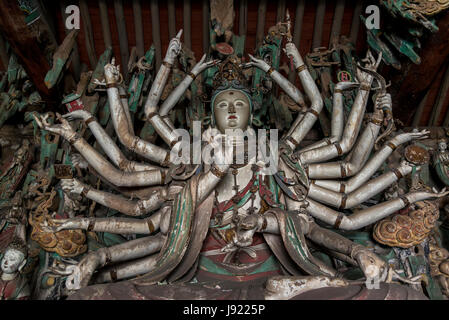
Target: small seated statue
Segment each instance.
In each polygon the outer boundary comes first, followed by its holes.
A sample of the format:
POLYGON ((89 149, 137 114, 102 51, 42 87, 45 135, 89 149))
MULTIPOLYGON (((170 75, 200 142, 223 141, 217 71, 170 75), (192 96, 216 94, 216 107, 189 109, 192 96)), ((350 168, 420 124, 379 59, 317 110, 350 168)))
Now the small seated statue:
POLYGON ((17 237, 15 237, 5 251, 0 263, 1 270, 0 281, 0 300, 24 300, 29 298, 30 294, 30 289, 27 280, 20 272, 26 264, 27 260, 27 251, 26 246, 23 240, 17 237))

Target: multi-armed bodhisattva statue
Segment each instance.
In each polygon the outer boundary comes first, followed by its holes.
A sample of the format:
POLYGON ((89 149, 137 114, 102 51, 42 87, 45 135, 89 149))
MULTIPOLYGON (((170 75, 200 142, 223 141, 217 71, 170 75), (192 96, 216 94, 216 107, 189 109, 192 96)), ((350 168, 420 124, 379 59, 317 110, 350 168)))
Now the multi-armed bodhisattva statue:
POLYGON ((173 281, 179 279, 199 263, 195 277, 199 282, 211 279, 243 281, 250 275, 251 279, 265 279, 270 276, 282 274, 279 262, 289 276, 321 276, 333 278, 338 276, 336 270, 310 253, 306 239, 344 260, 359 266, 367 277, 385 279, 390 267, 370 250, 349 240, 328 228, 316 225, 315 218, 336 229, 357 230, 373 223, 417 201, 444 196, 447 192, 413 192, 350 214, 337 211, 353 208, 385 190, 390 185, 413 170, 412 164, 404 162, 399 167, 370 180, 373 175, 399 145, 428 136, 426 131, 399 134, 392 138, 370 157, 385 116, 391 112, 391 99, 388 94, 378 95, 366 126, 362 127, 374 74, 380 62, 368 52, 363 68, 358 69, 357 82, 340 82, 334 89, 331 136, 302 149, 299 145, 314 124, 324 105, 320 93, 295 45, 287 41, 284 51, 292 59, 310 105, 305 112, 299 114, 288 132, 283 136, 275 159, 278 166, 272 175, 263 170, 268 164, 266 159, 251 155, 241 164, 232 163, 227 156, 238 143, 228 136, 229 130, 252 131, 252 100, 242 68, 260 68, 299 105, 306 106, 303 94, 281 74, 264 61, 250 55, 250 62, 242 65, 237 57, 206 62, 206 54, 159 107, 159 101, 172 67, 181 49, 180 32, 170 43, 164 60, 155 78, 145 105, 146 118, 172 151, 179 142, 173 125, 167 116, 196 77, 207 68, 218 64, 219 70, 215 77, 216 85, 211 98, 212 127, 218 131, 213 140, 215 144, 224 141, 223 148, 216 148, 212 163, 203 163, 197 173, 184 182, 171 182, 170 150, 155 145, 136 136, 126 100, 122 98, 121 75, 113 61, 105 66, 104 75, 114 128, 121 145, 151 162, 141 163, 128 160, 90 112, 77 110, 58 118, 62 124, 50 125, 43 116, 35 119, 41 127, 65 138, 103 178, 118 187, 134 187, 134 192, 141 200, 129 200, 129 193, 118 195, 94 189, 76 179, 62 180, 64 192, 78 194, 132 217, 151 215, 144 218, 78 218, 53 221, 52 230, 76 229, 123 234, 139 234, 148 236, 86 254, 67 281, 68 289, 79 289, 93 283, 102 283, 145 275, 134 280, 136 284, 150 285, 164 280, 173 281), (73 130, 68 120, 83 119, 111 161, 106 159, 73 130), (343 90, 358 90, 346 123, 343 116, 343 90), (334 161, 347 154, 346 159, 334 161))

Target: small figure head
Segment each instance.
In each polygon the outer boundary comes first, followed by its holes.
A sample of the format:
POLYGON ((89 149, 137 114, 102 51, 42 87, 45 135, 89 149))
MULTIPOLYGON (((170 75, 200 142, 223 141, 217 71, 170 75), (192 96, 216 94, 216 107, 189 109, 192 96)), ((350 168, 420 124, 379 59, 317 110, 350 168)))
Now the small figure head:
POLYGON ((212 101, 213 121, 217 128, 221 133, 225 133, 225 129, 237 129, 246 130, 250 124, 251 112, 251 101, 249 96, 244 91, 232 88, 220 92, 213 97, 212 101))
POLYGON ((447 144, 445 140, 440 140, 438 144, 439 150, 440 151, 446 151, 447 149, 447 144))
POLYGON ((26 263, 27 251, 25 243, 19 238, 15 238, 7 248, 0 262, 1 271, 5 274, 13 274, 18 272, 22 270, 26 263))

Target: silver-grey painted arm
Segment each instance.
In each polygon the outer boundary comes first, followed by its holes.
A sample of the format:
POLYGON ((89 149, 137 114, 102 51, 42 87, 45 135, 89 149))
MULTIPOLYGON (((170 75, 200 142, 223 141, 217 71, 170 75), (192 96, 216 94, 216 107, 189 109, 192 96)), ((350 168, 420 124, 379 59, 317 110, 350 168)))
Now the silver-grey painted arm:
POLYGON ((145 200, 131 200, 122 196, 94 189, 76 179, 63 179, 61 182, 62 187, 65 192, 71 194, 80 194, 102 205, 116 210, 124 214, 131 216, 142 216, 157 209, 165 202, 167 195, 167 189, 164 187, 157 187, 145 200))
POLYGON ((285 49, 287 56, 292 57, 294 65, 298 73, 299 78, 307 96, 311 102, 311 106, 300 121, 296 125, 291 127, 286 136, 286 142, 293 150, 296 148, 313 126, 323 108, 323 101, 320 93, 315 83, 303 61, 303 60, 296 47, 293 43, 290 42, 286 44, 285 49))
POLYGON ((366 162, 368 159, 377 137, 378 136, 383 118, 383 114, 381 110, 376 110, 372 118, 363 131, 351 153, 342 161, 329 162, 325 163, 315 163, 307 165, 308 174, 310 179, 322 179, 335 178, 335 176, 344 178, 356 174, 366 162))
POLYGON ((127 172, 153 170, 163 168, 145 163, 141 163, 133 161, 128 160, 121 151, 114 141, 105 131, 101 125, 100 125, 95 117, 93 117, 91 113, 85 110, 76 110, 62 116, 70 121, 77 119, 83 120, 87 125, 106 154, 113 163, 122 170, 127 172))
POLYGON ((412 172, 413 167, 408 164, 404 164, 393 171, 387 172, 378 177, 371 180, 352 192, 348 193, 337 192, 315 185, 317 184, 311 183, 310 185, 307 196, 322 203, 328 204, 339 209, 345 209, 352 208, 360 204, 378 194, 400 178, 412 172))
POLYGON ((128 122, 120 100, 120 97, 117 83, 120 79, 119 69, 114 64, 114 60, 112 63, 105 66, 105 74, 106 82, 108 86, 107 90, 109 105, 111 112, 111 116, 115 131, 121 143, 130 150, 146 158, 164 166, 168 166, 169 155, 169 151, 157 146, 130 133, 128 122))
POLYGON ((343 91, 359 87, 359 83, 353 82, 340 82, 335 85, 333 96, 332 114, 331 125, 331 136, 320 141, 314 143, 306 147, 301 149, 301 152, 307 151, 313 149, 337 142, 341 139, 343 133, 344 123, 343 97, 343 91))
POLYGON ((443 197, 449 193, 443 190, 441 193, 421 192, 415 192, 409 193, 401 197, 384 202, 363 210, 358 211, 348 216, 341 212, 334 211, 334 210, 311 199, 307 199, 308 203, 307 212, 314 217, 327 223, 335 228, 346 230, 357 230, 376 222, 405 207, 410 203, 433 198, 443 197))
POLYGON ((123 87, 124 86, 119 86, 119 89, 120 99, 123 111, 125 114, 128 124, 128 128, 131 135, 134 135, 134 125, 131 116, 128 103, 128 97, 127 93, 123 87))
POLYGON ((96 150, 91 146, 76 132, 75 132, 66 119, 57 114, 57 118, 60 120, 61 124, 56 125, 52 125, 47 122, 48 115, 46 115, 41 118, 35 117, 36 121, 40 127, 51 132, 63 136, 86 160, 90 166, 112 184, 121 187, 131 187, 157 185, 166 183, 165 179, 166 175, 166 169, 160 170, 154 170, 134 172, 125 172, 121 171, 115 167, 108 161, 96 150))
MULTIPOLYGON (((350 193, 360 187, 364 183, 370 179, 373 175, 399 145, 417 139, 423 139, 427 137, 429 133, 428 129, 420 132, 412 132, 399 134, 390 140, 377 152, 369 160, 366 165, 362 168, 360 172, 350 179, 346 181, 324 180, 315 180, 314 183, 319 186, 335 191, 345 190, 346 193, 350 193)), ((334 171, 333 177, 330 172, 327 172, 327 177, 332 178, 341 178, 341 171, 339 172, 334 171)))
POLYGON ((159 233, 155 236, 150 236, 134 240, 128 241, 124 243, 107 248, 101 248, 96 251, 90 252, 82 258, 80 262, 76 266, 71 275, 67 277, 66 284, 67 289, 72 290, 77 290, 88 285, 91 278, 95 271, 95 270, 108 264, 132 260, 148 256, 160 250, 165 240, 165 237, 159 233))

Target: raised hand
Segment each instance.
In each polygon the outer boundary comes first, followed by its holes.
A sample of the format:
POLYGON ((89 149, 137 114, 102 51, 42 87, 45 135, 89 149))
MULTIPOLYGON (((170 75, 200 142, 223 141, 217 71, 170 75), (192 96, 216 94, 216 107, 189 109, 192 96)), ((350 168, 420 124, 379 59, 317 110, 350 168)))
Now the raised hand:
POLYGON ((216 60, 212 60, 205 62, 206 56, 206 54, 204 54, 199 62, 192 68, 191 72, 196 76, 208 68, 213 66, 219 63, 221 61, 217 59, 216 60))
POLYGON ((246 68, 252 67, 256 67, 266 72, 270 69, 270 65, 269 65, 263 60, 255 58, 255 57, 250 54, 248 54, 250 58, 251 61, 247 63, 241 65, 241 67, 246 68))
POLYGON ((115 58, 112 58, 110 64, 106 64, 104 68, 104 74, 106 82, 106 84, 119 83, 123 81, 123 77, 120 73, 120 66, 116 66, 115 63, 115 58))
POLYGON ((178 33, 175 38, 171 39, 170 43, 169 43, 168 47, 164 61, 170 64, 173 64, 176 58, 179 54, 181 50, 182 46, 180 39, 183 32, 182 28, 178 33))
POLYGON ((288 42, 283 50, 288 57, 292 59, 293 59, 293 63, 295 67, 297 67, 304 64, 304 63, 299 52, 297 48, 292 42, 288 42))
POLYGON ((378 109, 392 109, 392 102, 391 95, 387 93, 385 94, 380 94, 376 96, 375 104, 375 108, 378 109))
MULTIPOLYGON (((362 60, 365 64, 366 65, 362 68, 368 69, 375 72, 380 64, 382 58, 382 54, 379 54, 377 61, 368 49, 366 58, 362 60)), ((363 84, 370 84, 373 77, 371 74, 363 70, 362 70, 359 66, 356 71, 356 77, 359 82, 363 84)))
POLYGON ((68 120, 69 121, 78 120, 76 119, 86 120, 93 116, 92 115, 89 111, 78 109, 80 110, 75 110, 62 116, 64 118, 68 120))
POLYGON ((48 122, 49 114, 46 114, 42 116, 38 116, 34 114, 33 115, 34 118, 39 127, 43 129, 53 133, 61 136, 65 138, 65 139, 69 139, 73 137, 76 133, 70 125, 67 120, 62 117, 59 113, 55 113, 57 118, 61 123, 62 124, 53 124, 53 125, 48 122))

